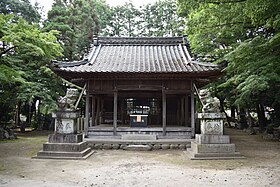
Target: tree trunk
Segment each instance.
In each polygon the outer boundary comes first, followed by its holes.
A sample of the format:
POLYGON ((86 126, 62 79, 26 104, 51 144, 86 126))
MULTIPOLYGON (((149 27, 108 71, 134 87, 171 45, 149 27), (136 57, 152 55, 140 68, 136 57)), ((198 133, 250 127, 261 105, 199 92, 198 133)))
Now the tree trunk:
POLYGON ((19 108, 19 103, 14 107, 16 108, 15 119, 15 127, 21 126, 20 125, 20 108, 19 110, 20 106, 19 108))
POLYGON ((21 104, 20 100, 17 105, 16 120, 16 124, 17 122, 16 126, 20 126, 20 130, 23 134, 25 132, 26 122, 21 122, 20 117, 21 104))
POLYGON ((29 103, 28 106, 28 114, 26 119, 26 123, 29 127, 31 125, 32 117, 32 103, 29 103))
POLYGON ((244 108, 240 108, 239 114, 240 118, 240 127, 238 128, 243 129, 248 127, 246 116, 246 113, 244 108))
POLYGON ((40 105, 41 101, 39 100, 38 108, 36 116, 37 120, 36 119, 37 126, 37 130, 42 130, 43 128, 42 121, 41 120, 42 116, 41 118, 40 107, 40 105))
POLYGON ((235 119, 236 116, 235 115, 235 107, 233 106, 231 106, 231 117, 234 121, 235 119))
POLYGON ((266 121, 264 108, 262 104, 259 104, 256 106, 258 118, 259 128, 260 132, 263 132, 267 122, 266 121))
POLYGON ((246 109, 247 118, 248 126, 250 127, 248 127, 250 131, 250 133, 249 131, 250 135, 256 134, 255 129, 254 131, 253 126, 254 124, 253 119, 250 113, 250 110, 248 109, 246 109))

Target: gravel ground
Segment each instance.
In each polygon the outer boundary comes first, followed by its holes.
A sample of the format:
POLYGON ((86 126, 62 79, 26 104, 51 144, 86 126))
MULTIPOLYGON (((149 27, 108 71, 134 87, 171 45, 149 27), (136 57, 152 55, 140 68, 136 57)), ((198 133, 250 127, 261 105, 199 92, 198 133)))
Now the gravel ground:
POLYGON ((260 135, 248 135, 242 131, 234 129, 226 129, 226 133, 230 135, 232 142, 236 144, 237 151, 246 156, 246 159, 236 160, 189 160, 183 150, 163 150, 144 152, 137 152, 118 150, 96 150, 96 153, 86 160, 81 161, 59 160, 51 160, 31 159, 42 146, 51 132, 31 132, 23 135, 19 135, 19 139, 14 141, 4 141, 0 142, 0 187, 33 187, 44 186, 48 187, 79 186, 85 187, 98 186, 120 186, 124 187, 134 186, 138 187, 151 186, 171 187, 192 186, 276 186, 280 186, 280 142, 270 141, 263 140, 260 135))

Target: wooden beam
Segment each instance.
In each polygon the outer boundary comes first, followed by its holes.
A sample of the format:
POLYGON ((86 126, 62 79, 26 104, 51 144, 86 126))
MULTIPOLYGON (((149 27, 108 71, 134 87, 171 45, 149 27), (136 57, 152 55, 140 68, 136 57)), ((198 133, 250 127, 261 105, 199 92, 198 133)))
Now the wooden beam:
POLYGON ((164 88, 162 91, 162 119, 163 133, 164 137, 166 134, 166 96, 164 88))
POLYGON ((113 125, 114 135, 117 135, 117 103, 118 95, 117 91, 114 91, 114 108, 113 113, 114 111, 113 116, 113 125))
POLYGON ((75 105, 75 108, 76 110, 81 99, 85 89, 86 89, 86 85, 88 84, 85 84, 81 92, 77 101, 75 105))

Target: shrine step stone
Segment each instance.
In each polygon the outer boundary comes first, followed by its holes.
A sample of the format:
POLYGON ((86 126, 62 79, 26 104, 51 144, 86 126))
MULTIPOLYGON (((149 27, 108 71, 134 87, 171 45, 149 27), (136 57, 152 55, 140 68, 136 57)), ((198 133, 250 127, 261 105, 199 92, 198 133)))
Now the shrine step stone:
POLYGON ((123 134, 121 137, 122 140, 156 140, 157 138, 157 136, 155 135, 139 134, 123 134))
POLYGON ((244 159, 247 157, 242 156, 239 152, 227 153, 196 153, 191 150, 192 149, 187 149, 187 151, 185 151, 185 154, 192 160, 220 160, 237 159, 244 159))
POLYGON ((123 147, 124 150, 135 151, 151 151, 152 150, 152 146, 148 145, 128 145, 123 147))
POLYGON ((41 159, 62 159, 79 160, 83 160, 87 158, 93 154, 94 152, 90 149, 92 148, 86 148, 86 149, 80 152, 72 152, 54 151, 45 151, 43 150, 38 152, 36 157, 32 157, 34 158, 41 159))

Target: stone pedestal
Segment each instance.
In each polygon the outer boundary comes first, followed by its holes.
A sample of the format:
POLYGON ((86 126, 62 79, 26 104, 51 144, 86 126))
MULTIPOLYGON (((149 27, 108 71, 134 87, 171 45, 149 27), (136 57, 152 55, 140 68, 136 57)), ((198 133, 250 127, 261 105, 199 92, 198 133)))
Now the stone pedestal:
POLYGON ((76 134, 77 132, 77 119, 79 116, 79 111, 60 111, 56 113, 53 113, 52 117, 55 118, 55 133, 66 134, 76 134))
POLYGON ((83 141, 83 134, 77 134, 77 119, 79 115, 78 111, 61 111, 63 112, 58 112, 52 115, 55 119, 55 133, 48 136, 48 142, 43 144, 43 150, 39 151, 34 158, 55 159, 85 159, 89 157, 94 152, 87 146, 87 142, 83 141))
POLYGON ((226 117, 221 113, 199 113, 197 117, 200 119, 201 130, 201 134, 196 134, 195 140, 191 142, 191 148, 187 149, 187 155, 193 160, 199 160, 220 159, 237 159, 244 158, 239 152, 235 152, 235 144, 231 144, 229 136, 223 134, 223 119, 226 117))

